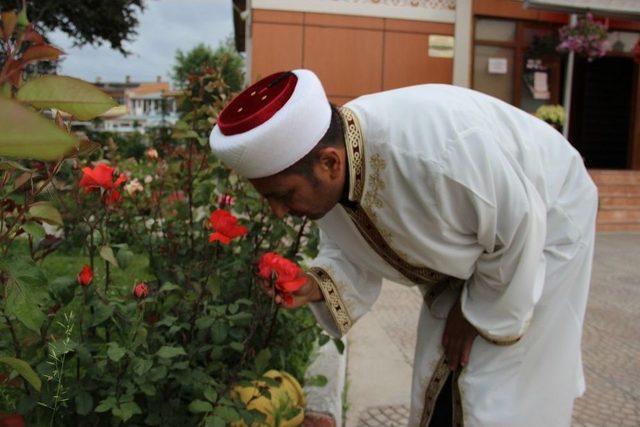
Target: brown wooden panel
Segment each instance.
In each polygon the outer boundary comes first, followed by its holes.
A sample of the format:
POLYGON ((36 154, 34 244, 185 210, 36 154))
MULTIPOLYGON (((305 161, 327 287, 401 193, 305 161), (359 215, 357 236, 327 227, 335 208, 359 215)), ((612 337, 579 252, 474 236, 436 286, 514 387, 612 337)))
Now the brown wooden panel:
POLYGON ((569 15, 564 13, 551 12, 545 11, 540 11, 538 17, 538 21, 562 24, 567 24, 569 21, 569 15))
POLYGON ((525 9, 522 1, 514 0, 473 0, 473 14, 509 18, 530 19, 535 20, 538 16, 539 11, 531 9, 525 9))
POLYGON ((351 97, 343 97, 333 96, 329 96, 329 101, 334 104, 338 106, 341 106, 355 98, 351 97))
POLYGON ((303 24, 303 13, 299 12, 280 11, 268 10, 256 9, 252 9, 252 21, 255 22, 281 23, 284 24, 303 24))
POLYGON ((303 27, 298 25, 260 23, 254 22, 253 26, 251 76, 251 81, 254 82, 274 72, 299 68, 302 66, 302 43, 303 27))
POLYGON ((382 68, 382 45, 383 35, 382 31, 355 29, 330 28, 311 26, 305 26, 303 66, 317 72, 329 96, 352 97, 381 90, 382 68))
POLYGON ((385 25, 384 27, 386 31, 406 32, 415 33, 431 34, 454 35, 454 25, 445 23, 427 22, 416 21, 396 19, 385 19, 385 25))
POLYGON ((436 58, 428 56, 428 35, 421 34, 395 33, 385 34, 384 71, 384 90, 417 84, 432 83, 452 83, 453 58, 436 58))
POLYGON ((640 21, 629 21, 625 20, 609 19, 609 30, 613 31, 614 30, 640 31, 640 21))
POLYGON ((345 15, 331 14, 309 13, 305 13, 305 25, 311 25, 333 27, 354 28, 378 30, 383 29, 383 18, 367 17, 362 17, 345 15))

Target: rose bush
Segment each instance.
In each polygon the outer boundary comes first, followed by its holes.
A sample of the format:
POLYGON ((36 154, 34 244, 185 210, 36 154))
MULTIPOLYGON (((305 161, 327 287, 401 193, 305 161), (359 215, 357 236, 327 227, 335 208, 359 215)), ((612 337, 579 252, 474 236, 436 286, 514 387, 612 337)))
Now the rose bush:
MULTIPOLYGON (((0 321, 0 406, 6 413, 23 415, 29 424, 69 425, 153 425, 200 424, 219 426, 243 420, 247 425, 264 420, 264 415, 248 407, 231 393, 234 387, 252 385, 257 379, 268 385, 274 381, 261 375, 270 369, 285 370, 302 380, 314 346, 326 341, 308 310, 283 311, 256 286, 260 255, 274 252, 296 261, 315 254, 318 234, 305 219, 276 220, 267 205, 245 180, 239 179, 210 155, 206 139, 216 116, 233 94, 215 69, 207 69, 202 75, 190 77, 182 105, 183 116, 168 138, 160 136, 133 158, 110 138, 97 145, 85 139, 73 140, 78 148, 69 156, 67 146, 44 162, 0 160, 0 321)), ((273 276, 282 292, 291 292, 298 284, 296 263, 274 257, 273 276)), ((56 123, 70 136, 68 124, 57 116, 56 123)), ((23 87, 11 86, 12 97, 23 87)), ((11 83, 22 84, 13 74, 11 83)), ((0 156, 5 155, 0 137, 0 156)))

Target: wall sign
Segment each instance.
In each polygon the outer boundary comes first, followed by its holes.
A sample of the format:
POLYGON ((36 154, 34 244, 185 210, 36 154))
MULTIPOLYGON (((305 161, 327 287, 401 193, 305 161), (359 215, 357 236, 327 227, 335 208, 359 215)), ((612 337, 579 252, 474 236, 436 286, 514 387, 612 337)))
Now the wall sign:
POLYGON ((488 63, 488 72, 491 74, 507 74, 508 70, 508 62, 506 58, 489 58, 488 63))

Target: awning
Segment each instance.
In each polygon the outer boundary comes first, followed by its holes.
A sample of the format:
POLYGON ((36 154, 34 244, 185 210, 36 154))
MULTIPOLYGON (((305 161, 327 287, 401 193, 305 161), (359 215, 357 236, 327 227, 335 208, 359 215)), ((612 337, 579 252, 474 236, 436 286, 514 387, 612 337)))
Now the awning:
POLYGON ((611 16, 632 19, 640 19, 640 0, 525 0, 525 5, 530 8, 552 10, 570 13, 584 13, 589 12, 599 16, 611 16))

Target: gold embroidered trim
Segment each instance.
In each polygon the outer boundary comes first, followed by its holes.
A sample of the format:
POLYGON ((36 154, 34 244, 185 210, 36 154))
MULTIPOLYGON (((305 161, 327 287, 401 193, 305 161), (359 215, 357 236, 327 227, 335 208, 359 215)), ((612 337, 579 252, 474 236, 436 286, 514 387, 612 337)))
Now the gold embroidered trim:
POLYGON ((512 345, 518 342, 523 336, 504 337, 506 338, 495 337, 478 330, 478 334, 484 339, 489 342, 496 345, 503 346, 507 346, 512 345))
POLYGON ((442 282, 449 277, 426 267, 418 267, 410 264, 396 253, 387 243, 362 207, 358 205, 354 208, 344 206, 346 211, 367 243, 387 262, 395 269, 411 281, 417 284, 434 284, 442 282))
POLYGON ((343 301, 335 282, 329 274, 323 269, 319 267, 312 267, 306 272, 315 279, 320 289, 324 296, 326 304, 334 320, 334 321, 343 336, 351 327, 353 322, 343 301))
POLYGON ((348 198, 352 201, 359 201, 363 194, 365 173, 364 140, 362 131, 357 116, 349 109, 344 106, 339 109, 344 125, 344 136, 349 168, 350 177, 349 184, 349 193, 348 198))
POLYGON ((429 425, 437 399, 443 387, 450 372, 448 365, 447 365, 445 356, 443 355, 439 360, 425 391, 424 402, 420 423, 420 427, 426 427, 429 425))
POLYGON ((367 192, 364 196, 363 205, 371 209, 379 208, 383 208, 383 202, 379 196, 379 192, 385 189, 386 185, 381 176, 382 171, 386 168, 386 160, 378 153, 374 153, 370 159, 370 165, 373 171, 369 176, 370 181, 367 192))

